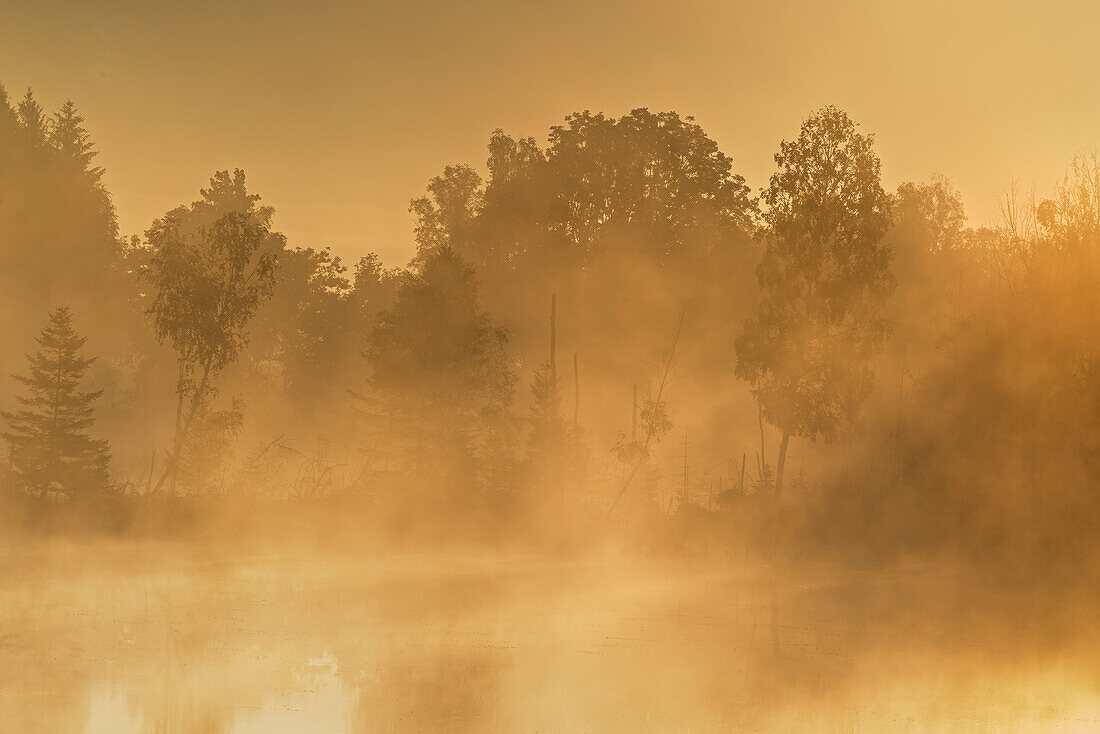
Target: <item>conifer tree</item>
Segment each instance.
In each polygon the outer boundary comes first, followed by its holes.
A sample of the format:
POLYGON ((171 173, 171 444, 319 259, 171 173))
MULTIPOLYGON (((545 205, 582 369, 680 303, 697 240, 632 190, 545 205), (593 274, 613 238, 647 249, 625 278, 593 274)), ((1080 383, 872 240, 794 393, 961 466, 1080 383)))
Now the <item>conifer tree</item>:
POLYGON ((25 134, 34 146, 45 145, 48 139, 50 122, 41 105, 35 99, 32 92, 29 88, 17 107, 17 116, 25 134))
POLYGON ((95 359, 79 355, 86 340, 73 330, 69 307, 60 306, 50 314, 50 323, 36 339, 40 349, 33 355, 27 355, 31 370, 27 376, 15 376, 16 380, 26 386, 27 394, 16 398, 23 407, 19 412, 2 414, 9 424, 9 431, 2 434, 9 444, 11 469, 16 482, 24 490, 41 496, 58 494, 70 499, 105 489, 108 484, 108 441, 91 438, 86 431, 95 423, 93 403, 103 391, 82 392, 78 388, 84 375, 95 359))
POLYGON ((560 461, 566 442, 567 434, 569 429, 561 410, 561 387, 554 364, 547 359, 536 371, 531 389, 532 403, 529 420, 531 428, 530 447, 532 457, 552 463, 560 461))
MULTIPOLYGON (((10 97, 5 87, 0 83, 0 137, 0 142, 8 143, 8 136, 14 131, 18 129, 18 120, 15 109, 12 107, 10 97)), ((7 144, 0 151, 6 153, 7 144)))
POLYGON ((101 166, 91 166, 91 161, 97 154, 88 132, 84 126, 85 118, 79 113, 71 100, 67 100, 53 116, 49 128, 49 142, 57 151, 70 160, 96 184, 100 183, 104 170, 101 166))
POLYGON ((532 432, 530 446, 533 458, 541 459, 545 463, 556 465, 560 462, 565 442, 566 424, 561 412, 561 393, 556 360, 556 294, 552 294, 550 321, 550 347, 547 360, 537 369, 531 390, 533 401, 530 419, 532 432))

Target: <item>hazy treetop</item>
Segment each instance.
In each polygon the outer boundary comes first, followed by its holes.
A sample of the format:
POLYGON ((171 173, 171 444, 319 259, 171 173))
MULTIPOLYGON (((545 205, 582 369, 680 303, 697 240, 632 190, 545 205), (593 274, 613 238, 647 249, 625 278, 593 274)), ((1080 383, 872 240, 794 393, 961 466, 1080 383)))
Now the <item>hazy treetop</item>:
POLYGON ((877 134, 886 189, 942 171, 951 177, 977 225, 998 219, 997 195, 1007 180, 1044 192, 1058 180, 1076 148, 1095 137, 1100 98, 1083 93, 1100 72, 1092 36, 1100 21, 1100 7, 1092 3, 1008 1, 995 6, 939 0, 909 4, 846 0, 828 3, 618 2, 507 3, 495 0, 379 4, 332 0, 309 3, 159 3, 50 1, 10 4, 0 31, 0 65, 13 98, 32 85, 46 110, 56 110, 69 95, 89 122, 125 234, 136 233, 203 184, 210 171, 241 166, 271 201, 284 202, 275 225, 295 242, 318 247, 330 244, 349 262, 377 250, 387 265, 398 265, 414 253, 406 204, 445 163, 483 163, 486 135, 497 128, 544 142, 550 124, 584 108, 618 117, 639 106, 693 115, 755 189, 766 186, 777 139, 794 137, 808 111, 834 102, 877 134))

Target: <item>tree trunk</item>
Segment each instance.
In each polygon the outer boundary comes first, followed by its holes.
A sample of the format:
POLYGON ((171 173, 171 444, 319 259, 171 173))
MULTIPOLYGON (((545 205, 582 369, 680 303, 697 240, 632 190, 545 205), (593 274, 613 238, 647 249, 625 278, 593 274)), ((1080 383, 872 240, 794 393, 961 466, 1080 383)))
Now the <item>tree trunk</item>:
POLYGON ((580 395, 579 388, 579 377, 578 358, 577 353, 573 353, 573 360, 574 392, 573 420, 574 460, 575 462, 579 456, 579 423, 578 419, 579 413, 579 399, 580 395))
POLYGON ((178 399, 174 434, 173 439, 173 449, 164 472, 158 481, 156 489, 160 489, 166 477, 170 476, 169 495, 175 496, 176 478, 175 465, 182 446, 183 434, 183 412, 184 400, 183 381, 184 369, 181 361, 177 389, 178 399))
POLYGON ((790 434, 784 430, 782 437, 777 461, 776 476, 776 497, 780 495, 783 485, 784 471, 786 460, 786 456, 790 434))
POLYGON ((766 464, 765 437, 762 404, 758 403, 758 420, 760 436, 761 449, 758 455, 758 469, 761 479, 763 479, 763 471, 766 464))
MULTIPOLYGON (((556 364, 556 293, 552 293, 550 315, 549 365, 551 384, 554 391, 553 397, 556 401, 558 396, 557 392, 558 388, 556 364)), ((553 407, 557 408, 556 402, 553 407)))
POLYGON ((637 442, 637 428, 638 406, 637 397, 638 393, 637 388, 637 384, 634 384, 633 389, 632 427, 632 432, 631 436, 632 442, 637 442))
MULTIPOLYGON (((559 547, 564 547, 565 541, 565 509, 564 484, 562 473, 563 436, 557 435, 555 431, 554 444, 550 447, 551 455, 550 481, 552 485, 557 485, 558 503, 559 547)), ((549 369, 551 388, 553 416, 556 428, 559 413, 559 388, 556 364, 556 293, 552 293, 550 310, 549 369)))
POLYGON ((208 385, 210 374, 210 366, 204 366, 201 380, 192 399, 186 419, 182 421, 184 396, 181 385, 178 390, 177 421, 172 453, 169 457, 166 467, 153 490, 155 492, 159 491, 166 479, 170 479, 169 488, 169 493, 174 496, 178 471, 178 463, 181 452, 192 422, 204 396, 208 385))

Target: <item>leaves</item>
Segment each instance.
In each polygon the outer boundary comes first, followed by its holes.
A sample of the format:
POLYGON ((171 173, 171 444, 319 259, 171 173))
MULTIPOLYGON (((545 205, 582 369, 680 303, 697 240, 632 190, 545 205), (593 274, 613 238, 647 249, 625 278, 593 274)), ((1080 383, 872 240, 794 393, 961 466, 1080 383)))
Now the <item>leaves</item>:
POLYGON ((272 293, 279 254, 285 245, 285 238, 271 230, 272 208, 257 205, 258 196, 246 194, 244 173, 238 169, 231 178, 224 170, 211 179, 211 188, 202 190, 202 199, 187 207, 180 207, 154 223, 146 236, 152 255, 144 275, 156 290, 150 310, 158 339, 170 342, 189 374, 200 370, 214 376, 237 358, 247 339, 245 328, 261 301, 272 293))
POLYGON ((882 309, 895 284, 890 270, 891 250, 882 241, 889 223, 889 199, 879 180, 880 162, 872 150, 873 136, 858 134, 855 123, 840 109, 828 106, 806 121, 797 140, 782 142, 775 159, 779 167, 763 194, 766 248, 757 272, 762 297, 737 342, 737 375, 750 382, 768 420, 788 433, 811 438, 821 435, 832 439, 844 423, 852 419, 872 386, 869 360, 881 349, 888 332, 882 309))

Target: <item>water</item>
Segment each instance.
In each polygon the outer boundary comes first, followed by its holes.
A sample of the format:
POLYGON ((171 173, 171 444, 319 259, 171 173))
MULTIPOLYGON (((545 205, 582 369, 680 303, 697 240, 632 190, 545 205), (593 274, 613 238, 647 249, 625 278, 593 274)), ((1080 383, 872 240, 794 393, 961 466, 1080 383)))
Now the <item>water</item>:
POLYGON ((964 612, 972 600, 942 592, 942 575, 925 569, 869 573, 780 571, 749 562, 568 561, 440 556, 369 559, 327 556, 263 557, 122 544, 108 547, 44 547, 8 551, 0 580, 0 731, 87 734, 235 734, 409 732, 1083 732, 1100 730, 1100 690, 1092 648, 1063 636, 1024 634, 1011 624, 973 626, 964 612))

